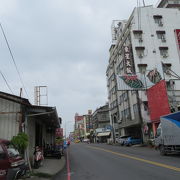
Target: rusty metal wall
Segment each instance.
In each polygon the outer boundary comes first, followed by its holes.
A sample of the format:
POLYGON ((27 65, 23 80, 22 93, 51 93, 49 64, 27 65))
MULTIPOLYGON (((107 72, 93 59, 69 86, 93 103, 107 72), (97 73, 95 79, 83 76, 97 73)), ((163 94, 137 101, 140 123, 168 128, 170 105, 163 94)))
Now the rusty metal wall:
POLYGON ((0 98, 0 138, 5 139, 11 140, 12 137, 18 134, 19 130, 19 122, 21 117, 20 110, 20 104, 4 99, 0 98))

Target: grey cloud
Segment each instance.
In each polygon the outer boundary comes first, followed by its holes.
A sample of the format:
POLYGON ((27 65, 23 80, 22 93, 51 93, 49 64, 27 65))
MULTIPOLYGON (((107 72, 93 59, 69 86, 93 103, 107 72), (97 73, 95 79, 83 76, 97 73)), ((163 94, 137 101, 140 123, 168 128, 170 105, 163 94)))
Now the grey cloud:
MULTIPOLYGON (((60 114, 64 120, 72 121, 76 112, 83 114, 87 113, 87 109, 93 109, 104 104, 107 100, 106 81, 105 71, 109 56, 108 52, 111 41, 111 23, 113 19, 127 19, 136 4, 136 0, 56 0, 33 0, 29 1, 23 0, 9 0, 1 1, 0 14, 1 20, 8 38, 18 66, 21 72, 32 103, 33 101, 33 88, 37 85, 47 85, 49 90, 49 105, 56 106, 60 114)), ((6 47, 2 34, 0 34, 0 66, 16 94, 19 94, 20 83, 16 72, 6 47)), ((0 83, 4 85, 0 89, 2 91, 9 91, 0 77, 0 83)), ((149 0, 147 4, 154 4, 158 0, 149 0)), ((68 131, 72 130, 72 124, 68 124, 68 131)))

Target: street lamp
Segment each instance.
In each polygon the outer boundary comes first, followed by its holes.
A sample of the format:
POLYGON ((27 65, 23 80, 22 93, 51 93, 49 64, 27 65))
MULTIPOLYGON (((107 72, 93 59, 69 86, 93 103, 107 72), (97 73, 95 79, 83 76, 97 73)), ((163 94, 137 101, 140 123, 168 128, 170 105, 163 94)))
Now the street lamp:
POLYGON ((66 138, 66 127, 67 123, 72 123, 72 121, 66 121, 65 119, 65 140, 66 138))

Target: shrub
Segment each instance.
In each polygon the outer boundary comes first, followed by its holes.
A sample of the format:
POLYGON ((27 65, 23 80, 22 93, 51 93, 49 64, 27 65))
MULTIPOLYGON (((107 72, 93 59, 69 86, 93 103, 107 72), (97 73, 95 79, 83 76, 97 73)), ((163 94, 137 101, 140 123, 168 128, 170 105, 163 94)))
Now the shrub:
POLYGON ((27 147, 28 145, 28 135, 24 133, 19 133, 18 135, 13 137, 11 141, 11 142, 20 153, 22 154, 27 147))

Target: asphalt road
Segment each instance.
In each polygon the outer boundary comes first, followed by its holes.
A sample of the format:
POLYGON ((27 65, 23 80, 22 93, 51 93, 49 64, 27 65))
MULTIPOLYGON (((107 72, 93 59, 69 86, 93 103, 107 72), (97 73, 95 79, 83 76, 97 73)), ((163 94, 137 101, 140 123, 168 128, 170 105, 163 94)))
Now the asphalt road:
POLYGON ((56 176, 53 180, 132 180, 180 180, 180 156, 160 156, 158 151, 145 147, 126 147, 116 146, 101 144, 86 144, 80 143, 78 144, 72 144, 67 150, 67 164, 63 171, 56 176))

